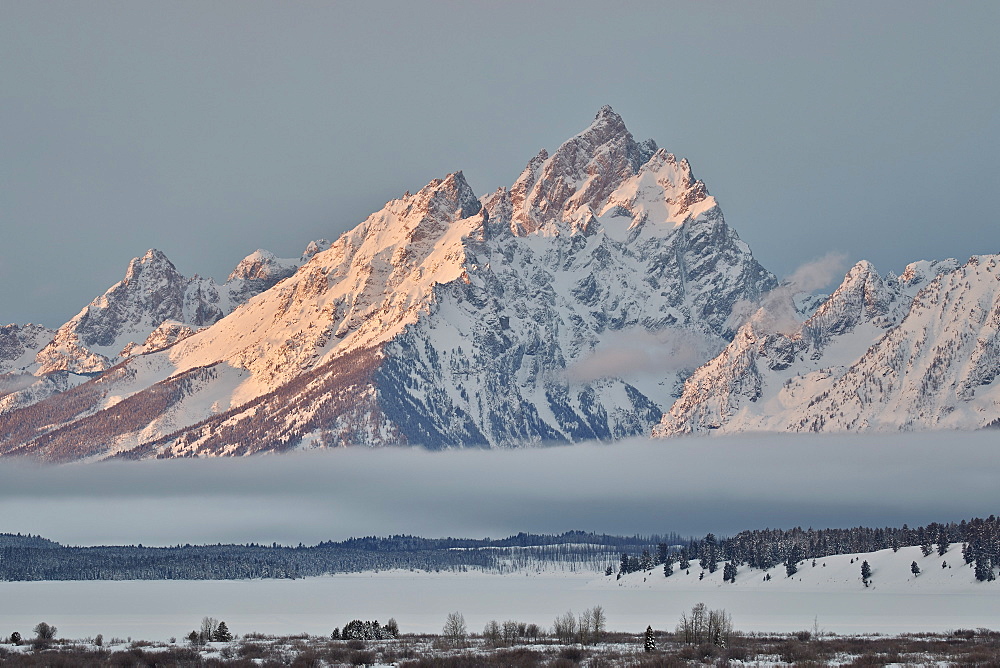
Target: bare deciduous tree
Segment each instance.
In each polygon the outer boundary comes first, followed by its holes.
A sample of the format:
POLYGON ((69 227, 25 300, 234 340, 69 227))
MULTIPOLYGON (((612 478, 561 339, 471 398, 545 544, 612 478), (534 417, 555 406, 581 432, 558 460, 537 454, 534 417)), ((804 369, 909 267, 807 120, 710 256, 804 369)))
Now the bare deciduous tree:
POLYGON ((467 629, 464 617, 461 613, 456 611, 448 614, 442 633, 445 638, 454 646, 461 644, 464 640, 467 634, 467 629))
POLYGON ((556 618, 553 624, 553 635, 563 642, 572 642, 575 638, 577 631, 577 626, 576 619, 571 610, 563 615, 556 618))
POLYGON ((689 614, 682 614, 677 629, 678 638, 683 642, 691 644, 711 643, 718 646, 727 646, 732 630, 732 623, 730 615, 724 610, 709 611, 704 603, 699 603, 694 606, 689 614))
POLYGON ((200 636, 202 643, 210 642, 215 634, 218 627, 218 620, 207 616, 202 619, 201 626, 200 636))

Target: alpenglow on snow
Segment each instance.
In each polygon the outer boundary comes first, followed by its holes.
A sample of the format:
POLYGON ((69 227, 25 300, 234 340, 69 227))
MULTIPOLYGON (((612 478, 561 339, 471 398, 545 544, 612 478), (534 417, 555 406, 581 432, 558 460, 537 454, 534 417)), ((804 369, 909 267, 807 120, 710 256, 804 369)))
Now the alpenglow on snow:
POLYGON ((132 262, 127 277, 57 331, 12 330, 4 377, 15 390, 0 397, 0 452, 58 461, 120 457, 238 455, 316 446, 414 444, 435 448, 457 446, 505 447, 530 443, 614 439, 650 433, 692 369, 723 349, 733 335, 730 315, 735 304, 756 301, 776 283, 725 221, 719 206, 686 162, 648 142, 637 142, 611 107, 602 108, 590 126, 552 152, 535 155, 513 185, 477 199, 460 171, 432 181, 418 192, 392 201, 332 243, 312 244, 300 260, 284 261, 260 251, 246 259, 224 287, 179 276, 156 250, 132 262), (676 351, 675 363, 615 367, 616 352, 638 341, 676 351))

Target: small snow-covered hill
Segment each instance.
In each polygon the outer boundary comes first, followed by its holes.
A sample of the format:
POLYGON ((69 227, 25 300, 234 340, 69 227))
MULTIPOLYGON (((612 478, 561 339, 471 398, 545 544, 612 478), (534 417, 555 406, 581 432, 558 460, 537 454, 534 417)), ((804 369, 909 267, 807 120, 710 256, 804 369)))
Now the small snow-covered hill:
POLYGON ((976 580, 973 566, 964 563, 960 544, 954 544, 943 557, 934 552, 925 557, 918 546, 901 547, 897 552, 887 549, 870 553, 833 555, 800 562, 795 575, 787 576, 784 563, 763 571, 740 565, 734 582, 723 581, 724 562, 720 562, 715 573, 703 572, 696 561, 688 571, 676 570, 670 577, 665 577, 662 566, 653 570, 630 573, 617 580, 614 576, 607 577, 602 587, 662 590, 665 594, 671 591, 792 592, 807 594, 832 593, 866 595, 886 594, 957 593, 975 592, 995 596, 999 588, 996 582, 980 582, 976 580), (864 560, 871 566, 872 575, 867 588, 862 580, 861 569, 864 560), (920 571, 918 575, 912 574, 911 567, 915 561, 920 571))

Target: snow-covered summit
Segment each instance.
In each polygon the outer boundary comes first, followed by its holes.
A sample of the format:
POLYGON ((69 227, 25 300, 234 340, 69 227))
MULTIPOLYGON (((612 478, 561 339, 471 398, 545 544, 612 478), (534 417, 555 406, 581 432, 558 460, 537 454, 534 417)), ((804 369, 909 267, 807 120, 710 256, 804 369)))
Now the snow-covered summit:
MULTIPOLYGON (((756 300, 776 283, 725 221, 717 205, 686 162, 658 149, 653 141, 636 142, 618 115, 606 106, 590 126, 550 154, 538 153, 514 184, 479 200, 458 171, 392 201, 324 249, 318 245, 296 271, 232 312, 161 351, 134 356, 85 387, 51 399, 48 406, 86 447, 71 447, 69 435, 24 440, 16 447, 54 459, 128 452, 128 456, 247 453, 307 445, 391 444, 511 446, 530 442, 617 438, 645 433, 659 419, 672 390, 687 369, 724 346, 733 305, 756 300), (605 366, 600 374, 578 372, 626 341, 657 336, 694 342, 684 362, 645 368, 640 376, 605 366), (139 421, 126 412, 129 405, 148 406, 155 395, 161 408, 139 421)), ((251 282, 276 267, 273 257, 255 252, 231 279, 251 282)))

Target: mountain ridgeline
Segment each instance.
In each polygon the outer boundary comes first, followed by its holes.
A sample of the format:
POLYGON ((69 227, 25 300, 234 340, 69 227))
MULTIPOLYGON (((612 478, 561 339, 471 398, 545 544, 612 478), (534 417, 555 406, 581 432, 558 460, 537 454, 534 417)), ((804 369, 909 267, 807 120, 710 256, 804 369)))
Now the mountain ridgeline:
POLYGON ((132 261, 123 279, 56 331, 30 324, 0 327, 0 456, 25 456, 53 462, 129 458, 241 455, 312 447, 416 445, 432 448, 513 446, 714 432, 781 431, 881 431, 984 427, 1000 420, 1000 275, 996 256, 914 263, 899 275, 880 275, 867 261, 856 264, 831 296, 804 298, 759 265, 689 164, 648 141, 636 141, 616 112, 604 106, 586 129, 553 151, 539 151, 512 185, 478 198, 459 171, 393 200, 334 242, 314 241, 299 258, 284 259, 259 250, 242 261, 225 282, 183 276, 155 249, 132 261))
POLYGON ((329 245, 313 246, 299 261, 279 261, 261 252, 245 261, 225 285, 180 277, 166 258, 154 250, 131 264, 127 277, 50 337, 25 330, 12 333, 6 380, 10 391, 0 399, 0 452, 49 460, 236 455, 314 446, 415 444, 433 448, 460 446, 505 447, 529 443, 609 440, 645 434, 659 421, 675 390, 696 365, 722 349, 732 336, 730 317, 734 304, 757 301, 777 283, 727 224, 716 202, 686 163, 648 141, 637 142, 617 114, 605 106, 589 127, 551 153, 539 152, 512 185, 478 199, 459 171, 395 200, 329 245), (573 374, 600 346, 614 346, 620 335, 682 334, 699 349, 686 368, 671 368, 633 380, 609 373, 573 374))

